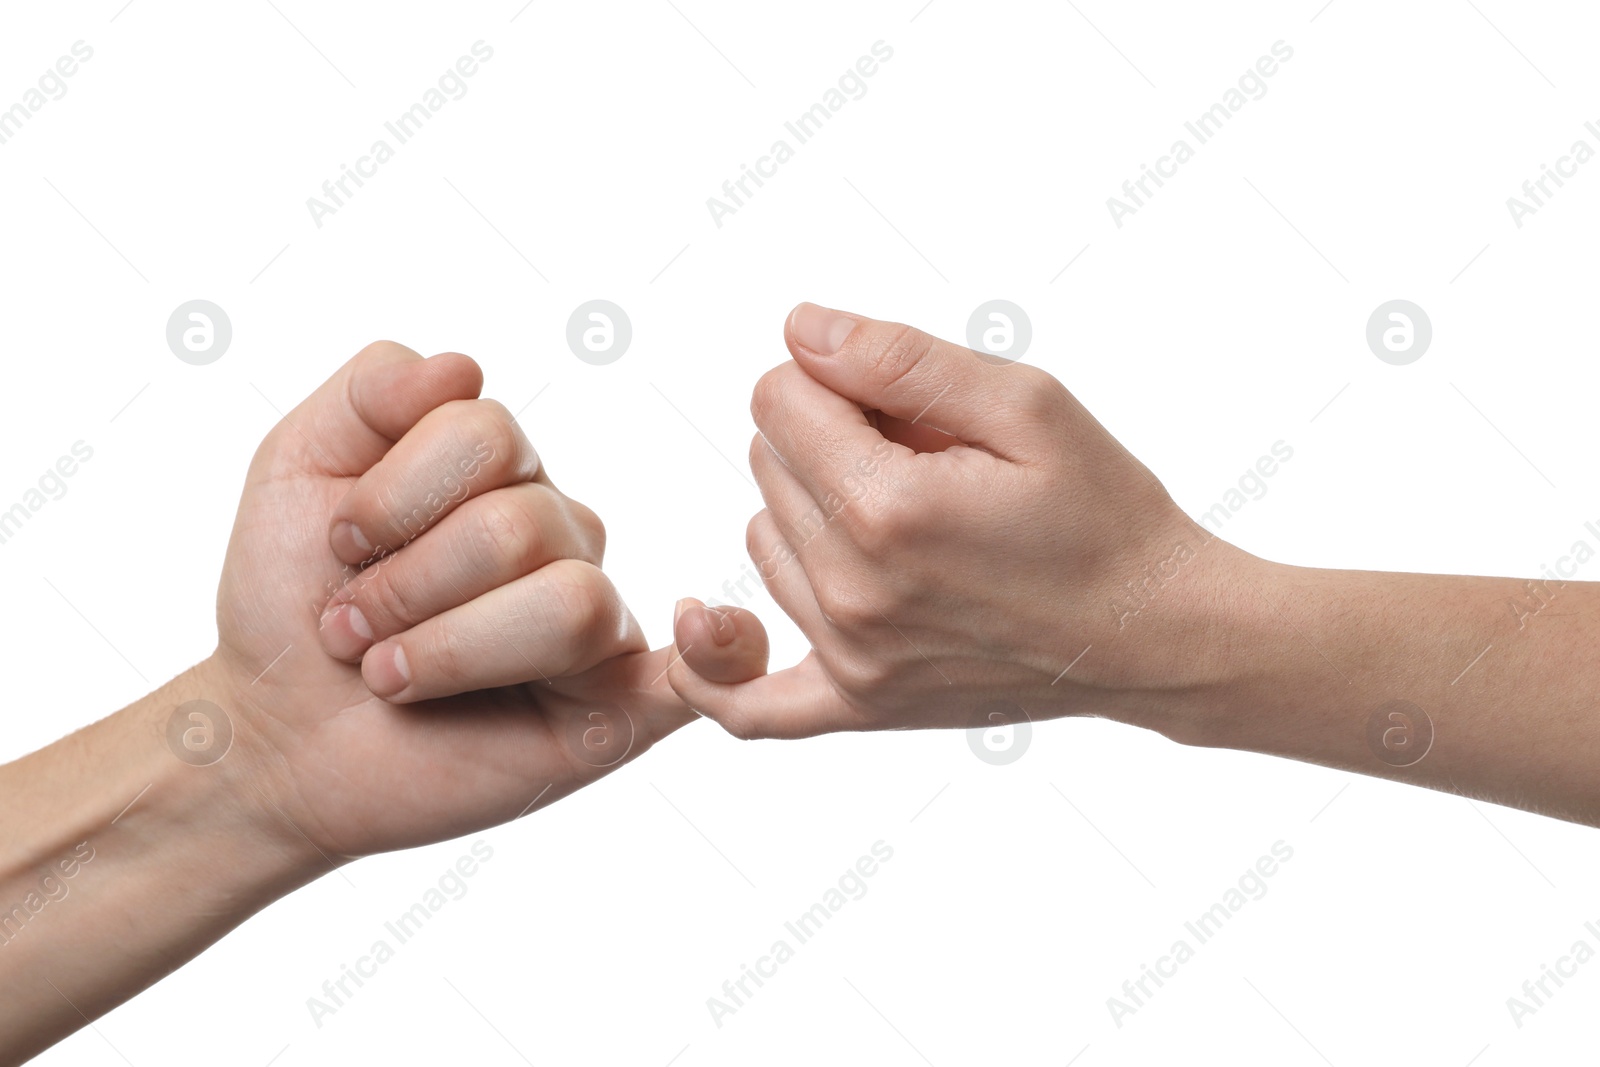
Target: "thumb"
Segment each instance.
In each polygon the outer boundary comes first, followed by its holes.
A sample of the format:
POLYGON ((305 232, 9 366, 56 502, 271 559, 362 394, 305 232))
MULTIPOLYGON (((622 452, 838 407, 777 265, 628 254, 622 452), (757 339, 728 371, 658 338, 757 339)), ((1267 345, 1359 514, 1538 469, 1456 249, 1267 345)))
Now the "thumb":
POLYGON ((356 476, 366 472, 427 413, 451 400, 477 398, 482 387, 482 371, 474 360, 458 353, 447 353, 424 359, 410 348, 382 340, 367 346, 289 413, 267 437, 257 455, 277 472, 318 473, 333 476, 356 476))
POLYGON ((932 428, 1013 459, 1039 431, 1034 416, 1040 372, 1027 366, 993 364, 969 349, 932 336, 910 326, 876 320, 803 302, 794 309, 785 326, 785 338, 793 358, 817 381, 868 410, 878 411, 902 421, 932 428))

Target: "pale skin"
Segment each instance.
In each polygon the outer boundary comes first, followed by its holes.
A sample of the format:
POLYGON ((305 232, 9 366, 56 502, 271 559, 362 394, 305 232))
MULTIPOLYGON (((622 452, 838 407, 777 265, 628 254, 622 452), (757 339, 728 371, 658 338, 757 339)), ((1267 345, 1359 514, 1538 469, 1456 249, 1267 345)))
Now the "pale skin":
POLYGON ((593 513, 558 493, 504 408, 477 399, 482 376, 466 356, 421 357, 394 344, 371 345, 267 436, 248 476, 218 596, 219 648, 191 671, 113 716, 0 770, 8 837, 0 863, 0 908, 70 877, 71 896, 43 908, 0 948, 0 1060, 18 1063, 156 981, 273 900, 361 855, 440 841, 526 814, 598 778, 701 713, 742 738, 797 738, 838 730, 985 727, 1000 708, 1035 720, 1093 714, 1156 730, 1181 743, 1246 749, 1374 774, 1600 825, 1600 791, 1590 770, 1600 739, 1591 711, 1600 587, 1575 582, 1541 588, 1513 579, 1319 570, 1267 562, 1213 537, 1178 510, 1159 483, 1056 380, 1030 366, 997 364, 911 328, 801 304, 784 327, 791 358, 757 385, 751 464, 767 506, 749 523, 749 551, 774 598, 813 646, 800 665, 766 674, 767 636, 750 613, 680 601, 671 646, 653 651, 599 566, 603 535, 593 513), (226 708, 236 736, 225 758, 200 768, 175 757, 165 730, 175 708, 195 698, 226 708), (1432 744, 1410 765, 1419 733, 1373 742, 1373 712, 1407 700, 1431 722, 1432 744))
MULTIPOLYGON (((742 738, 793 738, 840 730, 986 726, 1001 706, 1033 720, 1089 714, 1154 729, 1181 743, 1257 751, 1363 772, 1600 826, 1600 722, 1593 694, 1600 689, 1600 584, 1327 570, 1267 562, 1216 538, 1179 510, 1159 483, 1051 376, 1030 366, 1001 364, 903 325, 801 304, 783 331, 792 359, 768 373, 754 390, 751 465, 766 505, 750 522, 747 543, 771 594, 813 646, 800 664, 744 683, 722 684, 676 662, 668 676, 689 705, 742 738), (1415 705, 1432 725, 1431 748, 1414 712, 1402 723, 1383 710, 1398 700, 1415 705)), ((711 618, 696 601, 680 614, 676 637, 686 647, 703 639, 711 618)))
MULTIPOLYGON (((606 774, 694 718, 664 681, 672 647, 650 652, 637 622, 598 567, 605 535, 594 513, 556 491, 532 447, 501 404, 477 399, 483 378, 474 361, 453 353, 426 360, 397 344, 378 343, 363 351, 267 435, 247 476, 217 598, 218 647, 210 656, 159 690, 61 741, 0 769, 0 810, 6 811, 0 881, 0 911, 0 1063, 20 1063, 158 980, 273 900, 360 856, 457 837, 538 810, 606 774), (214 764, 195 766, 175 756, 166 731, 175 708, 197 698, 223 708, 235 731, 231 748, 214 764), (391 554, 363 568, 379 548, 391 554)), ((752 617, 733 615, 723 629, 738 636, 689 651, 697 668, 732 679, 752 677, 765 667, 766 637, 752 617)))

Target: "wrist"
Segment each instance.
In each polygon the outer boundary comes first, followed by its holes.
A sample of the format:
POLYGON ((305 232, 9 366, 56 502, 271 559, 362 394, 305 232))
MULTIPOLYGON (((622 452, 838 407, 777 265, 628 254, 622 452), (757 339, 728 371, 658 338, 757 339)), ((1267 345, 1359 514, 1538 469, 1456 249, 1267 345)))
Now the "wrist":
POLYGON ((1165 581, 1152 589, 1148 575, 1141 589, 1115 598, 1106 642, 1108 673, 1101 681, 1113 690, 1109 714, 1115 719, 1159 732, 1178 743, 1206 747, 1224 744, 1240 701, 1259 689, 1284 653, 1284 636, 1292 637, 1296 625, 1266 592, 1279 583, 1278 571, 1287 569, 1246 552, 1186 520, 1178 529, 1152 541, 1164 563, 1144 570, 1165 581))
POLYGON ((1173 691, 1166 734, 1172 740, 1196 747, 1236 747, 1250 715, 1259 713, 1261 696, 1292 691, 1292 672, 1300 667, 1302 653, 1317 655, 1295 635, 1305 633, 1307 601, 1283 597, 1286 572, 1305 570, 1273 563, 1228 546, 1227 563, 1200 603, 1193 604, 1189 628, 1198 669, 1190 674, 1182 687, 1173 691))
MULTIPOLYGON (((261 779, 233 745, 208 764, 197 752, 203 737, 191 734, 191 748, 172 747, 170 725, 176 711, 201 712, 191 701, 208 700, 219 707, 231 700, 208 665, 201 664, 124 709, 0 770, 0 792, 7 800, 8 847, 0 858, 0 900, 6 908, 0 934, 11 982, 0 1015, 0 1059, 30 1056, 130 997, 201 951, 257 911, 319 874, 305 841, 298 845, 260 816, 261 779), (51 983, 21 981, 19 976, 49 972, 51 983)), ((179 717, 186 729, 205 725, 179 717)))
POLYGON ((228 876, 204 880, 226 898, 252 911, 329 871, 333 865, 282 813, 272 762, 252 728, 241 688, 214 655, 106 721, 117 735, 113 742, 142 773, 146 784, 129 781, 142 793, 117 822, 118 828, 148 837, 151 849, 178 841, 185 852, 228 876))
POLYGON ((1464 610, 1460 621, 1424 635, 1396 580, 1408 580, 1418 588, 1410 595, 1438 595, 1431 576, 1402 576, 1281 564, 1240 553, 1207 608, 1197 608, 1191 629, 1201 636, 1207 670, 1201 681, 1175 693, 1166 736, 1185 744, 1295 755, 1307 751, 1341 765, 1370 764, 1365 728, 1369 713, 1392 700, 1438 702, 1449 689, 1450 677, 1428 670, 1418 676, 1412 665, 1440 653, 1447 662, 1467 664, 1483 646, 1481 623, 1464 610))

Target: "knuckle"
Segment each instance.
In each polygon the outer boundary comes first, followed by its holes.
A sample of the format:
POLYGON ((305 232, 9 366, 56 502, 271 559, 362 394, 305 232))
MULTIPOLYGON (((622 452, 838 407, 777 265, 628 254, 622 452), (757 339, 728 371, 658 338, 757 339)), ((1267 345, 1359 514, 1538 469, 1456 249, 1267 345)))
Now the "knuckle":
POLYGON ((830 516, 828 512, 819 504, 815 504, 803 511, 792 511, 785 514, 781 521, 782 532, 790 545, 798 549, 807 547, 827 530, 830 516))
POLYGON ((603 631, 609 631, 613 614, 613 598, 609 582, 598 568, 583 561, 572 561, 563 570, 562 577, 554 583, 550 591, 557 623, 561 633, 567 637, 573 655, 603 631))
POLYGON ((860 640, 847 644, 841 643, 828 650, 825 666, 837 689, 867 728, 871 728, 874 710, 903 683, 896 651, 906 646, 900 635, 892 635, 888 644, 860 640))
POLYGON ((392 340, 378 339, 364 346, 354 357, 364 363, 373 362, 379 363, 392 362, 408 359, 420 359, 419 355, 408 347, 392 340))
POLYGON ((538 522, 520 505, 510 500, 486 499, 476 511, 477 539, 484 549, 491 573, 501 573, 507 564, 519 576, 529 573, 538 566, 543 548, 543 537, 538 522))
POLYGON ((850 540, 861 555, 870 560, 879 561, 891 556, 895 547, 896 537, 889 524, 878 513, 869 513, 850 520, 849 529, 850 540))
POLYGON ((384 561, 414 542, 437 524, 449 502, 460 498, 439 490, 415 491, 408 486, 384 485, 379 484, 366 491, 358 487, 353 519, 375 544, 374 554, 381 555, 384 561))
POLYGON ((758 426, 766 426, 780 409, 783 402, 784 384, 791 364, 784 364, 765 372, 757 382, 752 392, 751 407, 751 415, 758 426))
POLYGON ((920 519, 914 506, 897 494, 879 494, 855 502, 843 512, 853 542, 869 559, 882 560, 905 546, 908 540, 915 536, 920 519))
POLYGON ((746 741, 765 739, 768 735, 758 720, 746 711, 724 713, 719 721, 724 730, 736 739, 746 741))
POLYGON ((788 564, 793 558, 793 551, 786 541, 773 536, 775 522, 768 511, 763 510, 755 515, 746 526, 746 550, 749 557, 756 565, 758 574, 764 583, 771 582, 782 567, 788 564))
POLYGON ((878 694, 895 686, 898 681, 898 673, 889 662, 874 656, 855 656, 838 668, 842 677, 843 687, 850 692, 862 694, 878 694))
POLYGON ((755 563, 758 571, 764 580, 768 577, 767 546, 761 534, 762 521, 758 516, 747 522, 745 537, 746 556, 755 563))
POLYGON ((501 403, 491 400, 462 401, 459 431, 472 447, 476 456, 487 450, 487 455, 481 459, 482 466, 498 472, 507 471, 515 464, 518 450, 518 433, 510 413, 501 403))
POLYGON ((568 520, 579 535, 578 539, 582 545, 579 557, 598 566, 602 562, 607 543, 607 532, 604 522, 596 512, 580 502, 568 498, 565 503, 568 520))
POLYGON ((417 592, 406 578, 403 571, 397 572, 391 561, 399 557, 387 557, 363 573, 358 579, 354 598, 376 633, 397 632, 421 620, 422 603, 417 592))
POLYGON ((767 513, 763 511, 755 514, 747 523, 745 535, 745 542, 747 554, 753 558, 766 549, 762 534, 767 520, 763 516, 767 513))
POLYGON ((429 676, 435 681, 452 685, 470 678, 474 655, 473 650, 466 646, 463 636, 455 627, 437 626, 430 629, 422 650, 421 663, 413 663, 413 672, 417 677, 429 676))
POLYGON ((876 613, 860 594, 857 584, 833 572, 811 579, 818 606, 826 620, 843 631, 858 631, 864 628, 876 617, 876 613))
POLYGON ((891 390, 913 371, 930 351, 933 341, 931 336, 916 328, 901 324, 886 324, 866 331, 858 330, 849 342, 859 346, 873 384, 879 391, 891 390))
POLYGON ((502 426, 509 427, 515 424, 514 416, 506 405, 498 400, 490 397, 478 398, 474 403, 502 426))
POLYGON ((1025 365, 1020 367, 1014 366, 1008 369, 1024 371, 1018 401, 1019 413, 1033 421, 1045 423, 1059 423, 1066 419, 1072 403, 1070 395, 1064 385, 1050 374, 1035 367, 1025 365))

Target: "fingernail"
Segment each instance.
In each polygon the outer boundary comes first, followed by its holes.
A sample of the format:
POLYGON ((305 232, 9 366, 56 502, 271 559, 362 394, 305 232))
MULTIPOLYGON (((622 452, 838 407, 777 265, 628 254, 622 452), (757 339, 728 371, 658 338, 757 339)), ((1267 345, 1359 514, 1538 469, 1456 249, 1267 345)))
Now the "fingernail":
POLYGON ((809 303, 801 303, 794 310, 791 317, 790 327, 795 340, 805 347, 820 355, 831 355, 837 352, 856 325, 856 320, 838 312, 809 303))
POLYGON ((687 606, 690 602, 690 598, 681 598, 675 604, 673 620, 675 628, 687 606))
POLYGON ((372 545, 370 541, 354 523, 346 521, 339 524, 335 531, 335 538, 342 537, 355 547, 359 552, 366 553, 372 551, 372 545))
POLYGON ((319 630, 324 649, 335 658, 349 662, 358 662, 372 644, 373 634, 370 626, 362 614, 353 604, 335 601, 327 606, 319 621, 319 630), (341 615, 345 621, 340 621, 341 615))
POLYGON ((711 632, 714 643, 720 647, 725 647, 733 642, 736 632, 731 613, 709 606, 705 609, 711 617, 711 632))
POLYGON ((369 688, 379 696, 389 697, 399 693, 409 686, 411 678, 404 649, 397 644, 377 645, 368 652, 363 662, 363 672, 369 688))
POLYGON ((359 608, 353 604, 349 604, 347 611, 347 622, 353 632, 359 637, 365 640, 370 640, 373 636, 372 628, 359 608))
POLYGON ((326 631, 330 629, 330 625, 337 619, 341 612, 345 613, 350 631, 361 639, 371 639, 373 635, 370 625, 357 607, 342 595, 337 595, 324 609, 319 621, 319 629, 326 631))

